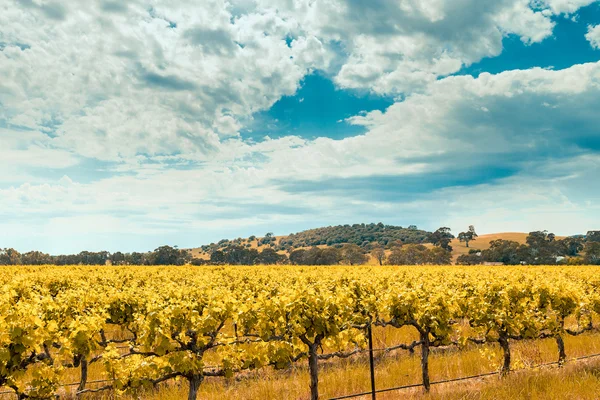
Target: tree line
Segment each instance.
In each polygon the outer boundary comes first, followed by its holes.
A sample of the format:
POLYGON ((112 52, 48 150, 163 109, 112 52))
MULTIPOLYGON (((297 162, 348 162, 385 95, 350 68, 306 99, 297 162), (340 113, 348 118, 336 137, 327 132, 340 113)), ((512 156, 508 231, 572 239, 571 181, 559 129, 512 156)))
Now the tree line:
POLYGON ((77 254, 53 256, 39 251, 32 251, 24 253, 20 253, 13 248, 0 249, 0 265, 103 265, 107 264, 120 265, 183 265, 188 264, 194 259, 189 251, 170 246, 161 246, 153 251, 144 253, 136 252, 129 253, 101 251, 97 252, 83 251, 77 254))
MULTIPOLYGON (((302 248, 288 248, 285 252, 280 249, 274 236, 270 233, 261 238, 251 237, 261 243, 261 248, 253 248, 236 240, 221 243, 210 250, 207 258, 194 257, 190 251, 170 246, 163 246, 146 253, 134 252, 130 253, 101 251, 97 252, 83 251, 77 254, 53 256, 39 251, 20 253, 13 248, 0 249, 0 265, 103 265, 107 264, 118 265, 267 265, 285 264, 300 265, 359 265, 367 263, 370 258, 380 265, 446 265, 452 263, 452 241, 455 237, 449 227, 442 227, 428 234, 424 241, 434 246, 396 240, 383 244, 377 241, 359 245, 355 243, 340 243, 302 248)), ((525 244, 501 239, 491 241, 488 249, 481 250, 468 246, 479 237, 473 225, 456 237, 470 248, 469 254, 458 256, 457 265, 476 265, 490 262, 511 265, 526 264, 530 265, 583 264, 600 265, 600 231, 590 231, 585 235, 557 239, 555 235, 546 231, 529 232, 525 244)), ((367 228, 375 226, 379 224, 369 224, 367 228)))
POLYGON ((482 250, 472 249, 466 254, 459 256, 456 264, 467 265, 474 265, 489 262, 496 262, 511 265, 525 264, 530 265, 550 265, 559 264, 600 265, 600 231, 590 231, 584 236, 575 236, 557 239, 555 234, 545 231, 535 231, 528 234, 525 245, 514 241, 500 239, 491 241, 489 249, 482 250))

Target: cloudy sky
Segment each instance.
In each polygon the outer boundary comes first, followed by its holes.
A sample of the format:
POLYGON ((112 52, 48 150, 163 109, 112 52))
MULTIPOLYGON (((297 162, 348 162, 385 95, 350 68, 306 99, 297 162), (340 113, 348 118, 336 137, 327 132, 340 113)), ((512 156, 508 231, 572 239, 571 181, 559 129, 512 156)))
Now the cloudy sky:
POLYGON ((549 230, 562 234, 574 234, 600 227, 600 0, 211 0, 193 1, 3 0, 0 4, 0 246, 57 253, 85 250, 149 250, 163 244, 191 247, 221 239, 270 232, 281 234, 329 224, 377 222, 430 229, 448 225, 457 232, 474 223, 479 232, 549 230))

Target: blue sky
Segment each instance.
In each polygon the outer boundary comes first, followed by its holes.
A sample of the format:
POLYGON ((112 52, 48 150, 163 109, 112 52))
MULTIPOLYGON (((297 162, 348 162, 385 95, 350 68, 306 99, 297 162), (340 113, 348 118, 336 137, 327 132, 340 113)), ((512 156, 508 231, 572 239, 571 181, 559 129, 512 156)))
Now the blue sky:
POLYGON ((397 1, 303 0, 209 0, 204 2, 128 1, 116 8, 112 2, 7 1, 0 8, 0 248, 38 249, 55 254, 85 250, 144 251, 165 244, 193 247, 218 240, 268 232, 283 234, 325 225, 378 221, 405 226, 413 224, 428 230, 447 225, 457 232, 474 223, 479 232, 550 230, 560 234, 574 234, 600 228, 600 61, 600 0, 397 1))

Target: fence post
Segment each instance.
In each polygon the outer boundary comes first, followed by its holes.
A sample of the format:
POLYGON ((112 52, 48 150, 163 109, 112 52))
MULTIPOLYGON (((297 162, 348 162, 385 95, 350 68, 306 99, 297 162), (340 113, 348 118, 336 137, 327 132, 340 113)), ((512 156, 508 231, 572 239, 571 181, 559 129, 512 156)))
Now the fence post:
POLYGON ((376 390, 375 381, 374 362, 373 350, 372 329, 372 325, 370 320, 367 327, 368 342, 369 350, 369 354, 370 374, 371 384, 372 400, 376 400, 376 390))

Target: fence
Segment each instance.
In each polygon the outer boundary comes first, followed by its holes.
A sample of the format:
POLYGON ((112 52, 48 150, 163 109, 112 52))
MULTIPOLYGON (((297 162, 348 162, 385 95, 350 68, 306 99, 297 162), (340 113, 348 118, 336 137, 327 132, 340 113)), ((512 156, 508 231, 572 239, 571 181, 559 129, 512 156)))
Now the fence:
MULTIPOLYGON (((406 349, 407 345, 399 345, 381 348, 373 348, 372 332, 369 325, 367 329, 368 349, 361 350, 357 350, 356 353, 368 353, 369 357, 370 380, 371 390, 369 391, 345 395, 329 398, 326 400, 341 400, 369 396, 374 400, 376 399, 376 394, 381 393, 404 390, 413 388, 422 387, 424 383, 418 383, 381 389, 376 389, 374 352, 389 352, 401 349, 406 349)), ((502 374, 502 371, 491 372, 454 378, 430 382, 430 385, 435 385, 469 380, 483 378, 502 374)), ((533 370, 539 368, 560 364, 558 360, 553 362, 542 363, 533 366, 521 369, 518 371, 533 370)), ((567 360, 570 362, 575 362, 600 357, 600 353, 577 357, 567 360)), ((105 380, 93 380, 85 382, 88 384, 93 384, 108 383, 113 381, 104 379, 105 380)), ((59 387, 72 387, 80 385, 80 382, 73 382, 59 385, 59 387)), ((0 391, 0 396, 13 395, 18 398, 13 391, 0 391)), ((130 349, 126 346, 120 346, 119 349, 130 349)), ((217 367, 207 366, 206 369, 212 369, 217 367)))
MULTIPOLYGON (((380 393, 403 390, 412 388, 421 387, 422 383, 413 384, 382 389, 375 389, 374 379, 372 377, 372 386, 371 391, 346 395, 330 398, 327 400, 340 400, 366 396, 371 396, 374 400, 376 397, 376 393, 380 393)), ((487 377, 501 374, 501 371, 495 371, 486 373, 461 377, 437 381, 429 383, 432 385, 456 382, 487 377)), ((530 370, 553 365, 559 365, 558 361, 554 362, 551 362, 539 364, 525 369, 521 369, 520 371, 526 370, 530 370)), ((589 355, 574 358, 569 360, 569 362, 574 362, 591 358, 600 357, 600 353, 589 355)))

